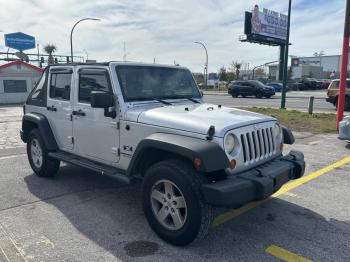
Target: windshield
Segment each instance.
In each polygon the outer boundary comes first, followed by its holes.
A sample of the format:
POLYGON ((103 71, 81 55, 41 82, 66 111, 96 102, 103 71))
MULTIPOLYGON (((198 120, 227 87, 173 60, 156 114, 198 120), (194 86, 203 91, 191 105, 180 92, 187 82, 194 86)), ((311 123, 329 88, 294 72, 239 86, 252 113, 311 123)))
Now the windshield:
POLYGON ((116 66, 116 70, 118 78, 123 94, 125 101, 136 101, 160 99, 185 98, 201 98, 201 95, 189 70, 177 68, 171 68, 152 66, 141 66, 124 65, 120 66, 116 66))

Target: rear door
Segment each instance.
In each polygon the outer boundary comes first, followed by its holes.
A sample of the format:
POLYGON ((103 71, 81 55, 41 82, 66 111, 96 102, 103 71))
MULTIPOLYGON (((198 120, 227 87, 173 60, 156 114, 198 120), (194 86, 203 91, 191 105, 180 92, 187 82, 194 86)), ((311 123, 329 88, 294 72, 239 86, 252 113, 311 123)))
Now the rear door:
POLYGON ((73 67, 68 66, 64 67, 55 67, 50 68, 48 83, 47 102, 47 108, 46 106, 48 120, 55 137, 58 145, 61 150, 71 151, 73 148, 73 140, 72 136, 73 130, 73 125, 71 117, 72 105, 72 100, 71 87, 74 86, 74 81, 72 77, 73 73, 73 67))
POLYGON ((111 83, 108 67, 102 67, 94 68, 82 67, 78 70, 76 78, 78 82, 74 102, 73 118, 74 123, 73 132, 74 138, 75 154, 111 165, 119 161, 119 141, 118 116, 114 119, 108 116, 105 116, 105 109, 99 108, 92 108, 90 102, 90 97, 91 91, 101 91, 113 93, 111 83))

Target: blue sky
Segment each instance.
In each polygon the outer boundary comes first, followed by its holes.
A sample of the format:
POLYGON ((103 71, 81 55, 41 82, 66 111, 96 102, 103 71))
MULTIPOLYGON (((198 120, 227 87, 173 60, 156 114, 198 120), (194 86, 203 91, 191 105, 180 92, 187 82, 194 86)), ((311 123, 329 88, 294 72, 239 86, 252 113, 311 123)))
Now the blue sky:
MULTIPOLYGON (((89 1, 67 0, 0 0, 0 26, 1 34, 21 31, 35 36, 41 46, 49 42, 57 45, 59 54, 69 54, 69 38, 70 30, 75 21, 87 16, 100 18, 101 22, 84 22, 77 27, 74 36, 74 49, 76 54, 84 55, 83 50, 87 50, 90 58, 100 61, 117 60, 123 60, 123 41, 126 41, 127 60, 133 61, 152 62, 155 56, 157 63, 173 64, 174 60, 196 72, 202 71, 204 60, 204 51, 193 41, 202 41, 207 45, 209 56, 209 71, 217 71, 224 64, 227 68, 232 61, 236 61, 248 63, 252 66, 278 59, 278 48, 239 42, 238 37, 243 34, 244 18, 244 11, 250 11, 255 4, 276 11, 287 13, 288 0, 243 1, 223 0, 177 0, 169 1, 151 0, 145 1, 109 0, 89 1)), ((310 56, 315 52, 324 51, 326 55, 339 54, 341 50, 345 4, 345 0, 293 0, 292 10, 290 54, 298 56, 310 56)), ((3 38, 0 34, 0 50, 5 51, 3 38)))

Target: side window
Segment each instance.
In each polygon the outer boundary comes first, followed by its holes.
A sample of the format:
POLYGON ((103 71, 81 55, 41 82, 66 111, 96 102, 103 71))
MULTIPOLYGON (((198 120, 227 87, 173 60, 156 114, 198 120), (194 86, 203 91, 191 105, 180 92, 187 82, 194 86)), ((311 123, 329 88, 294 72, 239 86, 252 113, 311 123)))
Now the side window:
POLYGON ((79 90, 78 101, 82 103, 90 103, 90 97, 91 91, 102 91, 111 93, 112 91, 109 76, 108 71, 104 69, 82 69, 79 73, 79 90))
POLYGON ((70 94, 71 84, 72 74, 70 73, 64 73, 58 72, 60 73, 55 73, 51 72, 50 81, 50 92, 49 94, 50 98, 62 100, 70 100, 70 94))

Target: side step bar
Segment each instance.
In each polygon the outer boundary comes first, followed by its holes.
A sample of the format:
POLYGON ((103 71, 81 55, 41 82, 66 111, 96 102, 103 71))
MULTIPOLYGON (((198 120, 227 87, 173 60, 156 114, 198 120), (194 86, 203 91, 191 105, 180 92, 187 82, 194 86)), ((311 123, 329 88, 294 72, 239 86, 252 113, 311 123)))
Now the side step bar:
POLYGON ((92 170, 101 174, 102 175, 108 176, 117 180, 120 182, 127 184, 131 184, 133 181, 133 179, 125 174, 125 172, 116 168, 95 162, 75 155, 61 151, 57 151, 59 152, 50 152, 49 155, 51 157, 59 160, 65 162, 78 166, 92 170))

